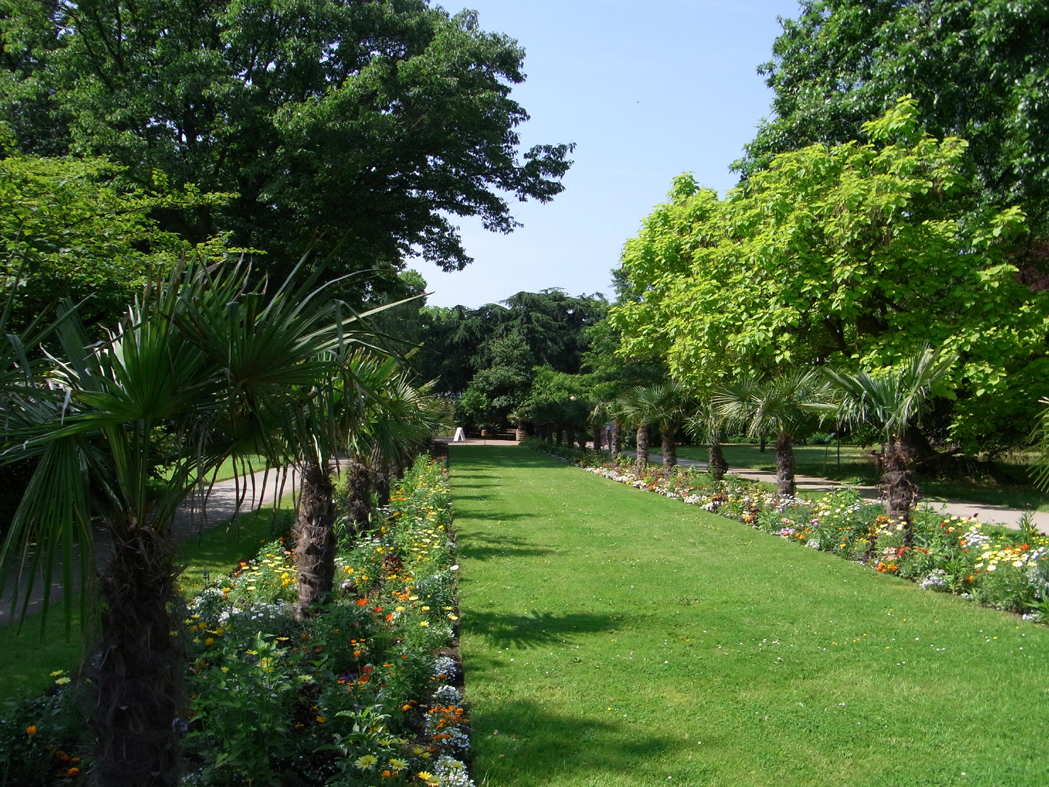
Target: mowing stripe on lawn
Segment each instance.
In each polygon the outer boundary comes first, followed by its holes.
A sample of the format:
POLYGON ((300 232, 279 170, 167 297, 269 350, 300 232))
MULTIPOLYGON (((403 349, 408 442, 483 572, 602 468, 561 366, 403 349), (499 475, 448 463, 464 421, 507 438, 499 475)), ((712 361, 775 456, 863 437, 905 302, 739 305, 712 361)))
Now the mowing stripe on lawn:
POLYGON ((450 455, 460 565, 461 647, 473 724, 474 778, 493 787, 583 785, 894 785, 1045 786, 1049 781, 1049 630, 778 539, 674 501, 607 481, 524 449, 454 446, 450 455))

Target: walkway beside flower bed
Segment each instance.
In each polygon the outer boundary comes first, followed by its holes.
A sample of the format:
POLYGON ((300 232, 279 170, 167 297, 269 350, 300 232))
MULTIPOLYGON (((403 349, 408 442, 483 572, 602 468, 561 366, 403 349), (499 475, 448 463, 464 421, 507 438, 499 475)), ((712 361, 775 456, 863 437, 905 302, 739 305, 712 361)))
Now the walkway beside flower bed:
POLYGON ((794 545, 691 506, 618 485, 521 448, 452 447, 451 474, 460 559, 461 650, 473 723, 474 779, 510 786, 718 784, 751 785, 1039 785, 1049 784, 1049 747, 1044 738, 1044 703, 1049 671, 1049 630, 821 553, 794 545))
MULTIPOLYGON (((975 518, 984 524, 998 524, 1011 529, 1019 529, 1021 520, 1027 512, 1015 508, 953 499, 949 500, 929 500, 919 503, 947 516, 962 518, 975 518)), ((799 492, 826 492, 840 489, 847 485, 832 480, 799 474, 795 477, 799 492)), ((749 468, 731 467, 729 471, 732 475, 748 480, 774 484, 776 480, 774 473, 749 468)), ((862 498, 873 501, 879 500, 881 492, 877 486, 850 485, 862 498)), ((1043 532, 1049 532, 1049 512, 1036 511, 1031 513, 1034 527, 1043 532)), ((707 462, 678 458, 679 467, 697 467, 705 470, 707 462)), ((663 458, 659 453, 649 452, 650 463, 660 464, 663 458)), ((628 456, 636 453, 629 451, 628 456)))

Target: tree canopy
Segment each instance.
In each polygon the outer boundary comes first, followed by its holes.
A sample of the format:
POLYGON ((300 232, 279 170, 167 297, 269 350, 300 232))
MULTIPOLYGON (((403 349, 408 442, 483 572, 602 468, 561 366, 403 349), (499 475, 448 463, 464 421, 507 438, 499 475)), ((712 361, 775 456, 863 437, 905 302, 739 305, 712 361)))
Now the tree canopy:
POLYGON ((633 283, 633 297, 612 309, 611 322, 624 332, 624 353, 636 345, 664 350, 672 374, 696 387, 711 387, 734 369, 764 372, 834 360, 854 369, 885 369, 929 344, 962 356, 947 388, 957 393, 951 436, 987 447, 1026 436, 1033 403, 1045 391, 1049 368, 1045 350, 1049 299, 1021 283, 1009 254, 1025 230, 1020 209, 981 206, 978 191, 967 176, 967 143, 957 138, 935 139, 921 130, 915 101, 905 98, 884 116, 863 126, 868 143, 817 144, 779 155, 723 200, 687 176, 677 179, 669 204, 658 207, 623 253, 623 269, 633 283))
POLYGON ((861 124, 885 111, 904 95, 912 94, 929 133, 937 138, 960 137, 968 140, 971 159, 978 173, 982 201, 1000 206, 1020 205, 1029 218, 1036 253, 1049 235, 1049 138, 1043 131, 1049 124, 1049 6, 1042 0, 801 0, 801 12, 796 20, 780 20, 784 30, 774 43, 772 59, 759 69, 774 92, 772 119, 764 122, 737 166, 746 177, 767 166, 775 155, 815 143, 840 144, 855 139, 866 141, 861 124))
POLYGON ((161 226, 195 242, 227 232, 233 245, 265 251, 267 267, 288 269, 312 243, 322 257, 336 248, 331 270, 399 269, 403 257, 417 253, 451 271, 470 263, 453 218, 477 215, 488 229, 506 233, 516 226, 507 199, 548 201, 561 191, 571 144, 536 145, 519 157, 519 127, 529 115, 509 94, 523 79, 523 49, 509 37, 482 31, 473 11, 452 15, 421 0, 366 2, 331 0, 198 3, 194 0, 48 0, 0 0, 0 122, 10 144, 30 153, 102 156, 126 167, 125 177, 143 186, 161 171, 176 189, 192 183, 203 191, 235 194, 228 204, 159 211, 161 226))

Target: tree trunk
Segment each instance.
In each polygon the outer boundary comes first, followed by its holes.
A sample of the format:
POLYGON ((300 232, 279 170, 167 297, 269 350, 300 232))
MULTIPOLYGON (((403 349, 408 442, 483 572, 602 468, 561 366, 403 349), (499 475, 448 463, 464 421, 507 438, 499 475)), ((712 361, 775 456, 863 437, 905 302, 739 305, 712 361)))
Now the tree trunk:
POLYGON ((664 473, 669 477, 670 473, 677 464, 676 445, 673 431, 664 429, 661 435, 661 443, 664 473))
POLYGON ((648 462, 649 443, 648 426, 642 426, 638 428, 636 438, 637 445, 636 455, 636 471, 638 475, 642 475, 648 462))
POLYGON ((767 440, 767 436, 764 432, 760 435, 759 442, 759 453, 766 453, 767 440))
POLYGON ((369 471, 365 463, 361 461, 359 457, 352 457, 347 464, 347 497, 346 504, 348 524, 355 536, 367 531, 370 525, 370 512, 371 480, 369 471))
POLYGON ((617 422, 613 422, 612 429, 610 451, 613 457, 617 457, 622 452, 623 446, 623 432, 622 425, 617 422))
POLYGON ((795 474, 795 465, 791 435, 781 431, 777 434, 776 447, 777 477, 778 494, 782 497, 794 497, 796 493, 795 474))
POLYGON ((175 586, 177 549, 170 538, 149 527, 135 527, 113 535, 114 556, 101 575, 99 589, 103 605, 101 640, 88 660, 85 672, 90 678, 89 688, 93 693, 89 722, 97 738, 95 776, 98 784, 120 787, 174 787, 179 784, 179 742, 186 715, 185 683, 186 657, 183 633, 184 603, 175 586))
POLYGON ((554 438, 555 444, 559 446, 562 445, 563 439, 563 430, 559 427, 554 430, 554 438))
POLYGON ((723 453, 721 445, 716 442, 711 442, 708 449, 708 464, 707 471, 713 481, 720 481, 724 476, 728 469, 728 465, 723 453))
POLYGON ((297 567, 299 592, 296 614, 299 619, 309 616, 317 604, 322 603, 330 596, 333 587, 336 545, 334 526, 335 517, 334 492, 330 468, 326 465, 322 467, 312 462, 305 462, 301 470, 301 487, 298 511, 295 527, 296 546, 295 555, 297 567))
POLYGON ((878 458, 886 499, 887 515, 893 526, 902 523, 905 529, 904 541, 906 545, 910 546, 913 536, 910 513, 917 498, 917 488, 914 483, 909 465, 910 458, 905 444, 901 441, 891 441, 886 443, 882 455, 878 458))
POLYGON ((593 438, 593 449, 596 451, 600 451, 602 447, 602 434, 604 429, 603 425, 597 425, 594 427, 593 438))
POLYGON ((521 421, 516 424, 515 438, 518 442, 524 440, 527 436, 527 431, 525 421, 521 421))

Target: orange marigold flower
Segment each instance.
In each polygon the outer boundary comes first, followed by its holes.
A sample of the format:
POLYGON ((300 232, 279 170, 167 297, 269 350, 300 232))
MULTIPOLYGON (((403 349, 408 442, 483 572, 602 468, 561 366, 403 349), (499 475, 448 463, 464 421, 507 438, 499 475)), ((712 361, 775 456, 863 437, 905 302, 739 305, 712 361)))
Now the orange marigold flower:
POLYGON ((358 606, 364 606, 368 603, 367 599, 358 599, 356 603, 357 603, 358 606))
POLYGON ((31 738, 35 737, 38 731, 37 725, 30 725, 25 728, 27 735, 31 738))

